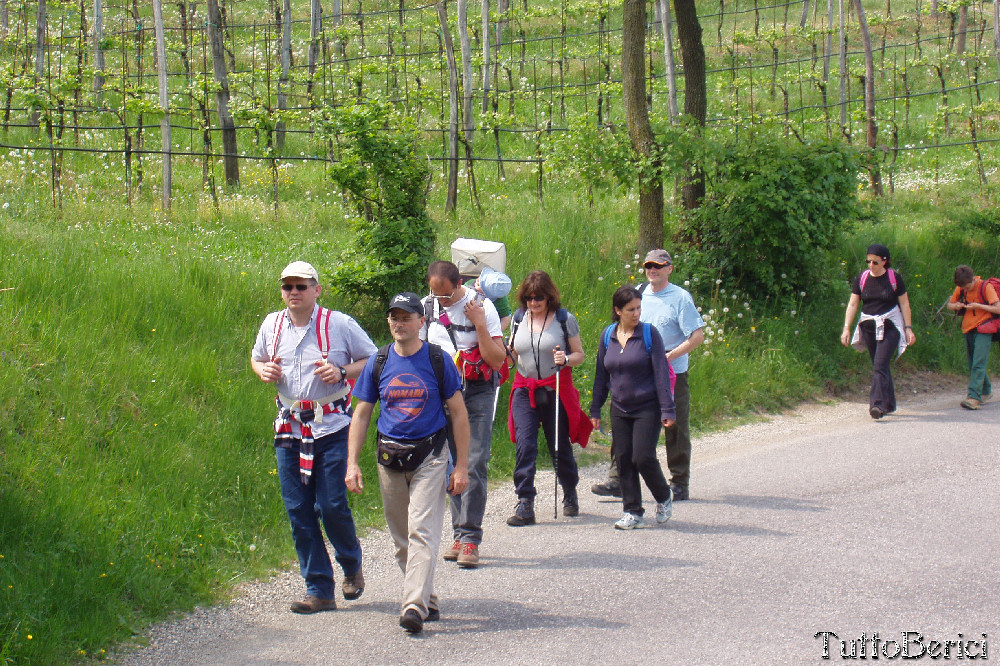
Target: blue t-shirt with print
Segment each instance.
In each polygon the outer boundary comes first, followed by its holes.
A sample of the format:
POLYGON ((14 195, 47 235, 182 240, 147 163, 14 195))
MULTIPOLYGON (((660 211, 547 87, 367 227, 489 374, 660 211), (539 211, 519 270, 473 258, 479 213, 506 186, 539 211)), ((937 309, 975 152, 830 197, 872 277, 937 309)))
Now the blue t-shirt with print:
POLYGON ((380 385, 375 389, 372 374, 377 353, 369 358, 354 387, 353 395, 364 402, 376 403, 381 399, 381 408, 377 423, 378 431, 391 439, 422 439, 434 434, 446 426, 446 419, 442 405, 442 399, 447 400, 461 389, 461 379, 454 363, 445 356, 443 390, 439 390, 437 379, 430 361, 429 346, 425 343, 418 352, 410 356, 402 357, 396 353, 394 345, 390 345, 387 359, 380 378, 380 385))
MULTIPOLYGON (((662 338, 666 350, 671 350, 684 342, 697 330, 705 325, 689 292, 676 284, 669 283, 664 289, 654 293, 648 285, 642 295, 640 320, 651 324, 656 327, 662 338)), ((685 354, 670 361, 675 373, 688 372, 688 355, 685 354)))

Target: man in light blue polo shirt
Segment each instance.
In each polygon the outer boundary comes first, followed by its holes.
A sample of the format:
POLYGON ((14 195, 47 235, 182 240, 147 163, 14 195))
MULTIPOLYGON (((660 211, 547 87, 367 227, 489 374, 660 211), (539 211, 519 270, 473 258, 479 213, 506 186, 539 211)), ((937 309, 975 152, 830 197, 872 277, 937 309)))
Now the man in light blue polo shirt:
MULTIPOLYGON (((688 379, 688 354, 704 341, 704 323, 689 292, 669 281, 673 268, 672 257, 663 249, 655 249, 646 254, 643 266, 649 284, 640 287, 642 294, 640 321, 655 325, 662 338, 667 352, 666 356, 676 374, 674 397, 676 420, 674 425, 664 430, 674 501, 688 500, 691 453, 691 443, 689 426, 690 394, 688 379)), ((617 471, 613 465, 607 482, 593 485, 592 490, 595 494, 621 496, 617 471)))

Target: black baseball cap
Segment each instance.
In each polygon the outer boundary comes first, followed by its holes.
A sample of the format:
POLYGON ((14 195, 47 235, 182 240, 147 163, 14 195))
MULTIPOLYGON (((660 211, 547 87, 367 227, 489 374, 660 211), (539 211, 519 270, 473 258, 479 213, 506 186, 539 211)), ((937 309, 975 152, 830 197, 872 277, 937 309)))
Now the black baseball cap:
POLYGON ((419 296, 412 292, 403 292, 393 297, 386 311, 387 316, 393 309, 398 309, 424 316, 424 309, 419 296))

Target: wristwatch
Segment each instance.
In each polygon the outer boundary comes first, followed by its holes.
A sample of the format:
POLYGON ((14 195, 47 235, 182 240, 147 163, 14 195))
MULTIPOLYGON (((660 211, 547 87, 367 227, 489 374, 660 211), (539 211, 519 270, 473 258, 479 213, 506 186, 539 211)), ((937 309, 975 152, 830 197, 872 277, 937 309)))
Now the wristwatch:
POLYGON ((347 378, 347 371, 345 367, 343 366, 337 366, 337 367, 341 374, 341 381, 345 381, 347 378))

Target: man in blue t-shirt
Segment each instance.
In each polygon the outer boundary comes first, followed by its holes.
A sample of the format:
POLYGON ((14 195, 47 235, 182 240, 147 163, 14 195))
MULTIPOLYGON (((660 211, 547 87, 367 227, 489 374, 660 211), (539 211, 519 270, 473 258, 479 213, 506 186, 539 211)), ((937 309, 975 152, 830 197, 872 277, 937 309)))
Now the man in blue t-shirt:
MULTIPOLYGON (((689 499, 691 444, 689 425, 690 403, 690 389, 688 381, 688 354, 704 341, 704 323, 689 291, 668 281, 673 270, 672 256, 663 249, 653 249, 646 255, 643 266, 648 282, 642 290, 642 295, 640 320, 656 327, 663 340, 667 358, 676 374, 674 397, 676 420, 673 426, 665 428, 665 439, 674 502, 689 499)), ((613 464, 608 481, 592 486, 594 494, 620 496, 620 487, 617 472, 613 464)))
POLYGON ((377 387, 373 375, 376 360, 383 352, 369 358, 352 393, 357 400, 348 440, 348 455, 345 482, 348 490, 360 494, 364 488, 359 459, 367 434, 375 402, 382 402, 377 424, 379 438, 407 444, 434 443, 422 461, 413 471, 398 471, 380 464, 378 470, 387 526, 396 546, 396 560, 404 575, 402 610, 399 623, 408 633, 420 633, 424 622, 439 619, 438 599, 433 590, 433 576, 441 539, 446 492, 459 496, 468 485, 469 420, 461 391, 461 381, 455 364, 447 357, 443 358, 443 382, 439 385, 431 357, 431 347, 418 337, 424 325, 423 306, 417 294, 406 292, 392 298, 387 314, 394 343, 389 345, 377 387), (448 480, 449 448, 443 445, 449 414, 456 451, 455 469, 448 480))

